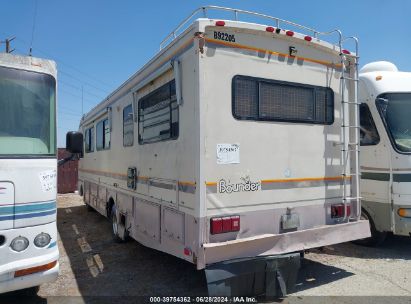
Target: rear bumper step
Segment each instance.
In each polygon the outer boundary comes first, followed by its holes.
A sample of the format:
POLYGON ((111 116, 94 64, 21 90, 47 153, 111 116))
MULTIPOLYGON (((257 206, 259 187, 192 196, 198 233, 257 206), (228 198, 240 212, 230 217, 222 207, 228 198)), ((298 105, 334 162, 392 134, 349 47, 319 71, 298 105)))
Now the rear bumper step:
POLYGON ((204 265, 198 264, 198 268, 211 264, 241 258, 249 258, 261 256, 279 255, 302 251, 308 249, 320 247, 370 237, 369 223, 365 220, 358 221, 332 225, 325 225, 310 229, 279 234, 267 234, 246 238, 217 243, 213 243, 203 244, 202 251, 200 255, 204 260, 198 261, 204 265))

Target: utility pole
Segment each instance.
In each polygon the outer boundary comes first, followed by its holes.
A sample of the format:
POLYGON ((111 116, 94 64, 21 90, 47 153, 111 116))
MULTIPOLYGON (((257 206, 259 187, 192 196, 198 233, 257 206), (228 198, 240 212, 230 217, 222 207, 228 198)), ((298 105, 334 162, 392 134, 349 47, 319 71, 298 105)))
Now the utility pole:
POLYGON ((5 42, 6 44, 6 53, 11 53, 16 49, 10 49, 10 42, 14 40, 16 38, 15 37, 9 38, 11 39, 7 38, 5 42))
POLYGON ((10 46, 11 41, 12 41, 17 37, 14 37, 10 38, 6 38, 6 40, 4 41, 0 41, 0 43, 5 43, 6 45, 6 53, 11 53, 16 49, 11 49, 10 46))

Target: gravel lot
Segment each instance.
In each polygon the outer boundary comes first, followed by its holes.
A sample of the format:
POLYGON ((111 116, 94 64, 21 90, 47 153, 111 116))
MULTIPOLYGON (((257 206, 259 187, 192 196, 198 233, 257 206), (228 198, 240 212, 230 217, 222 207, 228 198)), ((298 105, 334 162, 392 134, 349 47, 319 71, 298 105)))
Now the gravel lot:
MULTIPOLYGON (((110 226, 107 220, 96 212, 88 211, 81 198, 73 194, 58 196, 58 219, 60 259, 60 275, 57 281, 41 286, 36 300, 40 303, 102 303, 103 296, 132 296, 207 295, 205 276, 203 272, 195 270, 193 265, 171 256, 145 247, 134 241, 122 244, 114 243, 111 238, 110 226)), ((298 279, 296 292, 283 302, 303 302, 322 303, 336 302, 355 303, 360 299, 367 303, 374 303, 398 302, 411 303, 411 242, 410 238, 390 237, 380 248, 367 248, 348 243, 327 247, 307 253, 298 279), (390 296, 383 298, 376 299, 375 296, 390 296), (372 296, 359 298, 349 296, 372 296), (332 296, 330 297, 312 297, 314 296, 332 296), (409 296, 392 298, 391 296, 409 296)), ((106 298, 111 302, 123 303, 125 301, 115 301, 110 297, 106 298)), ((8 295, 19 295, 19 291, 8 295)))

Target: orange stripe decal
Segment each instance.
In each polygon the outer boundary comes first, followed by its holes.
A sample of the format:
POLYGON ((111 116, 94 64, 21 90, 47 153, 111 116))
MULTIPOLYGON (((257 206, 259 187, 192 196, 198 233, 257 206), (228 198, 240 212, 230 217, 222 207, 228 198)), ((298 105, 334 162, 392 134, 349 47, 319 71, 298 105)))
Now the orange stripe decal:
POLYGON ((218 44, 230 47, 243 49, 252 51, 263 52, 273 55, 283 56, 289 58, 294 58, 298 60, 302 60, 327 66, 341 68, 341 64, 324 61, 315 59, 298 56, 291 56, 288 54, 277 52, 270 50, 253 47, 250 46, 233 43, 217 40, 210 38, 205 38, 206 41, 211 43, 218 44))
MULTIPOLYGON (((101 175, 110 175, 110 177, 127 177, 127 174, 117 173, 108 171, 104 171, 88 169, 79 168, 78 171, 94 174, 101 175)), ((196 186, 196 182, 186 181, 178 181, 178 184, 184 186, 196 186)), ((137 179, 142 180, 148 180, 151 178, 147 176, 137 176, 137 179)))
POLYGON ((178 184, 184 186, 196 186, 196 183, 194 182, 180 182, 179 180, 178 184))
MULTIPOLYGON (((345 179, 341 176, 336 176, 334 177, 322 177, 302 178, 297 178, 279 179, 275 179, 261 180, 261 183, 277 183, 296 182, 315 181, 337 181, 345 179)), ((351 179, 351 177, 347 177, 346 179, 351 179)))
POLYGON ((100 174, 107 174, 115 176, 127 177, 127 174, 117 173, 107 171, 103 171, 97 170, 87 169, 79 168, 78 171, 89 173, 100 174))
MULTIPOLYGON (((333 177, 317 177, 301 178, 297 178, 277 179, 271 179, 261 180, 262 185, 263 184, 268 183, 278 183, 297 182, 318 181, 339 181, 345 179, 341 176, 335 176, 333 177)), ((205 182, 206 186, 217 186, 217 182, 205 182)), ((347 180, 351 180, 351 177, 346 177, 347 180)))

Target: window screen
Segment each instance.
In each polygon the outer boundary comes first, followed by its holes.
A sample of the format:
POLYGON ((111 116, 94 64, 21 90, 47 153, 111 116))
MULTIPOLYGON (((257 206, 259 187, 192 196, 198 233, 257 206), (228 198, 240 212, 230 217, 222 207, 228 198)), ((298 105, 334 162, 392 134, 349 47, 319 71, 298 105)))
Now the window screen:
POLYGON ((99 150, 109 149, 110 147, 110 131, 108 118, 97 123, 96 128, 96 149, 99 150))
POLYGON ((173 80, 140 99, 138 104, 139 110, 139 143, 143 144, 166 140, 178 138, 179 128, 179 119, 178 106, 176 98, 175 81, 173 80))
POLYGON ((367 104, 362 103, 360 106, 360 146, 374 145, 378 144, 380 140, 380 138, 373 119, 371 113, 367 104))
POLYGON ((133 113, 132 109, 132 105, 130 104, 123 109, 123 146, 132 146, 133 144, 134 132, 133 113))
POLYGON ((92 127, 87 129, 86 128, 85 135, 85 152, 93 152, 94 150, 94 127, 92 127))
POLYGON ((333 91, 329 88, 286 82, 254 78, 243 76, 235 76, 233 79, 233 101, 232 108, 234 117, 240 119, 272 121, 305 122, 319 124, 332 124, 334 119, 334 98, 333 91))

